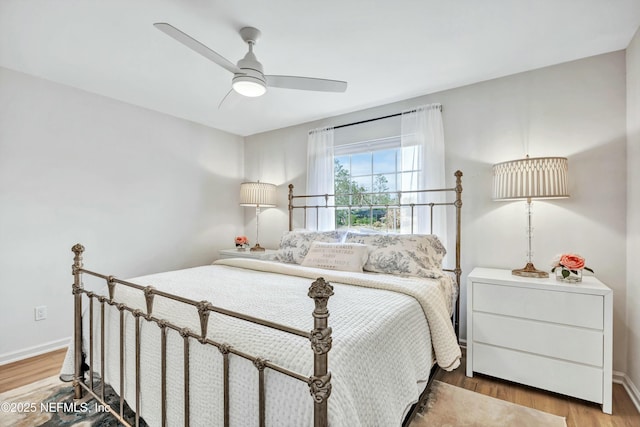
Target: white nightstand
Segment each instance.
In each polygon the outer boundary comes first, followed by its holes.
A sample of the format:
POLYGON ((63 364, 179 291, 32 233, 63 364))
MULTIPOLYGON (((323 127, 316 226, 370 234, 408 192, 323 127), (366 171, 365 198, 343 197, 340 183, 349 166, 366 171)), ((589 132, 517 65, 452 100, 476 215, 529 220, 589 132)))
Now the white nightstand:
POLYGON ((475 268, 467 278, 467 360, 466 375, 470 377, 477 372, 602 404, 603 412, 610 414, 612 410, 612 290, 592 276, 585 276, 580 284, 571 284, 560 282, 553 277, 546 279, 526 278, 512 275, 510 270, 475 268))
POLYGON ((219 251, 219 259, 230 258, 243 258, 264 259, 268 259, 272 257, 277 251, 272 249, 265 249, 265 251, 257 251, 251 252, 248 247, 245 251, 239 251, 236 249, 224 249, 219 251))

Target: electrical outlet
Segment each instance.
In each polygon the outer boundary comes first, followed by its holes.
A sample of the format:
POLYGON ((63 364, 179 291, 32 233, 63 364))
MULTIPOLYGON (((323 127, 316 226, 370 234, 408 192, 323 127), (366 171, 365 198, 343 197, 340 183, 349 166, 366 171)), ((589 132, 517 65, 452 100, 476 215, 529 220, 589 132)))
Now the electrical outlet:
POLYGON ((35 310, 35 319, 36 321, 43 320, 47 318, 47 306, 36 306, 34 312, 35 310))

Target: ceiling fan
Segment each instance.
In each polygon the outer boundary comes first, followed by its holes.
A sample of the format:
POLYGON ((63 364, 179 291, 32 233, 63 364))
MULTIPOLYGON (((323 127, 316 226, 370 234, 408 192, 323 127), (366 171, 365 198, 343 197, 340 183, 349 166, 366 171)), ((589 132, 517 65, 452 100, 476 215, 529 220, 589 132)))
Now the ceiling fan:
POLYGON ((263 95, 268 87, 274 87, 303 90, 330 92, 345 92, 347 87, 347 82, 334 80, 307 77, 264 74, 262 65, 257 59, 253 52, 253 48, 261 34, 258 29, 251 27, 244 27, 239 32, 241 37, 248 45, 249 51, 236 65, 198 41, 180 30, 167 23, 153 23, 155 27, 169 36, 222 67, 233 73, 232 88, 240 94, 249 97, 257 97, 263 95))

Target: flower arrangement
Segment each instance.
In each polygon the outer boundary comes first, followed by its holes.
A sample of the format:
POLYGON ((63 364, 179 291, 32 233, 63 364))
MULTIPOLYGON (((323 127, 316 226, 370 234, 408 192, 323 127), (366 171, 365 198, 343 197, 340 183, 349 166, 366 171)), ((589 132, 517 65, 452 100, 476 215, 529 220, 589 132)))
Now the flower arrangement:
POLYGON ((556 272, 556 277, 560 280, 577 281, 581 281, 582 271, 583 269, 593 273, 592 269, 585 266, 585 259, 579 255, 570 253, 568 254, 562 254, 553 259, 551 272, 556 272))
POLYGON ((243 249, 249 246, 249 242, 247 237, 245 236, 237 236, 235 239, 235 244, 237 248, 242 249, 243 249))

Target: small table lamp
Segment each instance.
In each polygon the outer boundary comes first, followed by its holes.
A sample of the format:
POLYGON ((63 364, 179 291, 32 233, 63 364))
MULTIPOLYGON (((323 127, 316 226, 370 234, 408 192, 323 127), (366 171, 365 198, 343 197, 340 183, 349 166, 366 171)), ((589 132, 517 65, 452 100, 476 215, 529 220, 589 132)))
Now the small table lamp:
POLYGON ((259 182, 246 182, 241 184, 240 191, 240 206, 252 206, 256 208, 256 245, 249 250, 251 251, 262 251, 266 250, 259 245, 259 217, 261 208, 276 207, 276 186, 273 184, 263 183, 259 182))
POLYGON ((531 203, 532 199, 568 198, 568 159, 561 157, 548 157, 532 158, 528 156, 524 159, 514 160, 493 165, 493 199, 500 201, 526 200, 528 224, 527 232, 528 240, 527 264, 524 268, 512 270, 513 275, 528 277, 548 277, 548 272, 537 270, 532 263, 532 251, 531 247, 532 235, 532 222, 531 203))

